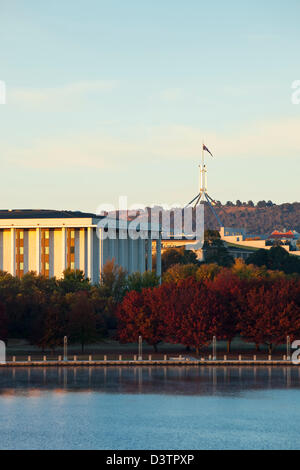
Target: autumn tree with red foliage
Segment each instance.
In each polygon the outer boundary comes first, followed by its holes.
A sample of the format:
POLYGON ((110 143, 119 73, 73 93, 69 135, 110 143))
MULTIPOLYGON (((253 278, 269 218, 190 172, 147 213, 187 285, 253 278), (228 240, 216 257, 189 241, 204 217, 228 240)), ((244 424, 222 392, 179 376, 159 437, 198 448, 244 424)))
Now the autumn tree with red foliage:
POLYGON ((299 281, 293 281, 283 280, 276 283, 269 282, 259 283, 249 291, 245 299, 246 311, 239 317, 238 327, 241 335, 246 341, 250 341, 258 344, 267 344, 270 355, 276 345, 285 343, 287 335, 291 337, 291 341, 300 337, 300 316, 299 293, 299 281))
POLYGON ((157 350, 157 346, 165 337, 163 329, 163 323, 161 313, 157 306, 156 298, 157 290, 147 289, 143 289, 142 292, 132 291, 127 294, 120 305, 117 312, 118 324, 118 328, 117 337, 121 343, 133 342, 137 342, 140 334, 148 344, 153 346, 155 351, 157 350))
POLYGON ((218 321, 219 329, 217 333, 217 338, 220 340, 227 340, 227 352, 230 352, 232 339, 233 340, 238 332, 237 326, 239 314, 243 311, 243 304, 245 292, 247 288, 247 283, 244 282, 235 275, 229 269, 225 269, 212 281, 207 281, 206 284, 208 289, 214 291, 217 296, 218 308, 214 314, 215 315, 219 315, 218 321))

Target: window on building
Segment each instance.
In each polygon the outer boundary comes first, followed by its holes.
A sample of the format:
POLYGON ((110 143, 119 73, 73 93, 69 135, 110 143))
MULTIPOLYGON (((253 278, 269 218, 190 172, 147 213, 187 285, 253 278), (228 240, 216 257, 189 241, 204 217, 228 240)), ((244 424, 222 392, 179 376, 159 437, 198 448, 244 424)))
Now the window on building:
POLYGON ((49 231, 46 231, 45 234, 45 239, 49 239, 49 231))
POLYGON ((24 263, 22 262, 20 262, 20 270, 23 271, 24 269, 24 263))
POLYGON ((22 240, 24 237, 24 233, 22 230, 20 233, 20 239, 22 240))
POLYGON ((70 248, 70 253, 73 254, 75 253, 75 248, 76 247, 72 246, 70 248))
POLYGON ((75 263, 73 262, 71 262, 70 267, 73 271, 75 268, 75 263))
POLYGON ((75 238, 75 230, 72 230, 71 233, 71 238, 75 238))
POLYGON ((18 249, 20 250, 20 255, 23 255, 24 253, 24 249, 22 246, 18 249))
POLYGON ((45 254, 48 255, 49 253, 49 248, 47 245, 45 248, 45 254))
POLYGON ((49 269, 49 264, 47 261, 45 264, 45 270, 48 271, 49 269))

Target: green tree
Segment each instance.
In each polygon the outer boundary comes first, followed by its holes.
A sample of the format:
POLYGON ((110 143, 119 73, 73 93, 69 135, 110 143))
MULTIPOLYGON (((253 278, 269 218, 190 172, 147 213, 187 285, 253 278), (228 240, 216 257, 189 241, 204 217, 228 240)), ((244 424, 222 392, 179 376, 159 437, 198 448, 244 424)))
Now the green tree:
POLYGON ((40 338, 39 344, 43 349, 47 347, 53 350, 57 347, 63 345, 63 339, 66 334, 67 330, 67 310, 68 306, 65 295, 61 293, 56 291, 51 297, 48 307, 45 322, 44 331, 44 335, 40 338))
POLYGON ((192 277, 195 279, 200 268, 195 264, 176 264, 172 266, 164 273, 163 278, 163 282, 178 282, 178 281, 192 277))
POLYGON ((83 271, 79 270, 72 270, 69 268, 63 272, 63 278, 58 281, 58 285, 61 290, 65 293, 69 293, 76 292, 84 290, 89 290, 91 286, 89 279, 85 278, 83 271))
POLYGON ((215 230, 206 230, 204 237, 204 243, 203 248, 205 263, 211 264, 212 263, 216 263, 221 266, 228 267, 232 266, 234 262, 234 258, 230 254, 228 250, 224 245, 223 241, 221 240, 219 232, 215 230))
POLYGON ((101 275, 100 286, 101 291, 104 296, 108 297, 112 297, 116 302, 120 302, 123 298, 127 290, 127 274, 125 270, 121 267, 115 264, 115 259, 106 262, 103 268, 103 271, 101 275))
POLYGON ((135 272, 128 276, 127 283, 127 287, 128 291, 134 290, 140 292, 144 288, 153 288, 159 285, 159 279, 153 271, 147 271, 143 273, 137 272, 135 272))
POLYGON ((66 299, 69 306, 69 310, 67 316, 67 334, 72 343, 80 342, 82 352, 84 352, 85 345, 95 342, 98 338, 97 327, 97 320, 94 308, 93 302, 90 300, 88 292, 84 291, 80 291, 78 292, 66 294, 66 299))
POLYGON ((300 274, 300 260, 295 256, 289 254, 283 247, 279 246, 273 246, 270 250, 266 250, 262 249, 257 251, 248 257, 246 264, 253 264, 257 266, 266 266, 266 269, 283 271, 286 274, 300 274))
POLYGON ((164 251, 162 255, 162 271, 164 272, 168 270, 172 266, 178 264, 198 264, 197 256, 195 252, 191 250, 187 250, 183 247, 173 247, 175 248, 170 248, 164 251))

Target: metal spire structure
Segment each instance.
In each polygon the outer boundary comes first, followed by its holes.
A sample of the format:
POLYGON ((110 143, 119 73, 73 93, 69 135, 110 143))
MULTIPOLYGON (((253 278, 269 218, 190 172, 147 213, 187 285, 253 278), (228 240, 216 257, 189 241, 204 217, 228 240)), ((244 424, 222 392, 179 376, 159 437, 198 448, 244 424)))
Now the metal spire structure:
POLYGON ((220 227, 224 226, 223 225, 220 219, 213 206, 217 204, 215 200, 208 195, 207 188, 207 171, 205 163, 204 154, 205 149, 212 155, 203 142, 202 149, 202 162, 199 166, 200 170, 200 192, 186 205, 189 206, 194 203, 194 209, 198 205, 206 201, 208 204, 220 227))

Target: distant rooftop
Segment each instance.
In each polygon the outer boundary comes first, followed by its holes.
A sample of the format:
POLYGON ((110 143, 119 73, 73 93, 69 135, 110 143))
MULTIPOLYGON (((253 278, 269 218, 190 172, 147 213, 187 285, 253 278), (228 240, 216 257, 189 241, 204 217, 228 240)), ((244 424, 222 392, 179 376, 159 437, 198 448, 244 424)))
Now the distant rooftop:
POLYGON ((51 218, 91 218, 100 217, 92 213, 88 213, 77 211, 54 210, 32 209, 16 209, 12 210, 0 210, 0 219, 28 219, 51 218))

